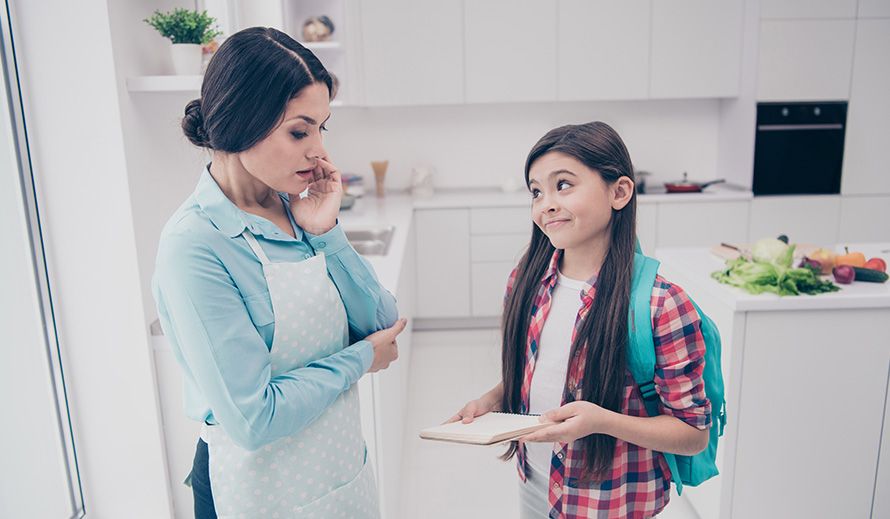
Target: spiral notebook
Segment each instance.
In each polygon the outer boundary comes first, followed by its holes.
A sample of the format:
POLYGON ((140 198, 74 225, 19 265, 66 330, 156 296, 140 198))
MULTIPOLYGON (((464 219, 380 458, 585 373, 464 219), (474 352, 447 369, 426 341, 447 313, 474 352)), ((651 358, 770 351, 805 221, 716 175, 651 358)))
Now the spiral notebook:
POLYGON ((492 412, 475 418, 473 422, 465 424, 460 421, 428 428, 419 432, 422 439, 452 442, 479 445, 491 445, 512 440, 554 424, 553 422, 543 423, 539 421, 539 416, 496 412, 492 412))

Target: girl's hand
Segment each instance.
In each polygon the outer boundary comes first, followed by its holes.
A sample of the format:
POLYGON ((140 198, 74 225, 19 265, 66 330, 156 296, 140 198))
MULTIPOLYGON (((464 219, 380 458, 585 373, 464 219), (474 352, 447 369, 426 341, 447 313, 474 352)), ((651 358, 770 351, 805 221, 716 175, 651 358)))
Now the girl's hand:
POLYGON ((335 227, 343 190, 341 176, 338 168, 329 162, 329 157, 325 156, 324 158, 319 158, 314 172, 314 179, 309 184, 306 198, 300 198, 299 194, 290 194, 290 207, 295 221, 301 228, 309 233, 317 236, 325 233, 335 227))
POLYGON ((526 442, 550 442, 569 443, 594 433, 604 433, 604 425, 613 413, 595 404, 585 401, 574 401, 540 416, 540 422, 556 422, 556 424, 539 430, 524 436, 520 440, 526 442))
POLYGON ((448 419, 445 423, 452 423, 460 420, 464 423, 471 423, 474 418, 494 411, 502 411, 503 384, 499 383, 498 385, 478 399, 467 403, 457 414, 448 419))

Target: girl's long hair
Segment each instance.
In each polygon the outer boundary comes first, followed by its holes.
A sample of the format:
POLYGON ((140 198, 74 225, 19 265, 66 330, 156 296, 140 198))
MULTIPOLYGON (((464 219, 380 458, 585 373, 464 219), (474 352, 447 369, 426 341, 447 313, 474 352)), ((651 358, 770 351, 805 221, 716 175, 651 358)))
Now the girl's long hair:
MULTIPOLYGON (((625 349, 628 336, 628 316, 635 236, 636 194, 621 210, 613 210, 609 248, 595 282, 595 296, 590 310, 581 323, 573 345, 571 359, 575 359, 575 353, 587 346, 581 385, 581 398, 615 412, 620 412, 625 388, 625 349)), ((503 323, 502 372, 504 387, 503 409, 508 412, 520 412, 522 386, 526 362, 526 350, 534 302, 543 277, 555 250, 548 237, 534 224, 528 251, 519 262, 513 287, 506 301, 503 323)), ((531 150, 525 165, 525 179, 528 186, 530 166, 545 153, 558 152, 573 157, 600 174, 608 186, 623 176, 634 179, 630 156, 621 138, 609 125, 600 121, 585 124, 562 126, 547 133, 531 150)), ((595 480, 603 480, 611 469, 616 441, 613 436, 593 434, 578 440, 585 455, 584 477, 595 480)), ((518 444, 513 442, 503 458, 508 459, 515 454, 518 444)), ((566 387, 564 394, 567 402, 575 400, 566 387)))

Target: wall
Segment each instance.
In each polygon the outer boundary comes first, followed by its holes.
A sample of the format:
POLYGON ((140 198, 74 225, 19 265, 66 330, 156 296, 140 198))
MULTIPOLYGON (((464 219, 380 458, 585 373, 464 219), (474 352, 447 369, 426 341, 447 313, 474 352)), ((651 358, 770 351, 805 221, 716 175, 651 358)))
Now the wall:
POLYGON ((137 265, 136 236, 128 183, 107 6, 104 0, 75 1, 14 2, 12 16, 23 101, 54 306, 87 518, 163 518, 171 515, 160 423, 137 265))
POLYGON ((681 179, 683 171, 688 171, 691 179, 717 179, 717 139, 719 119, 719 100, 678 100, 671 101, 490 104, 420 107, 366 108, 335 107, 324 140, 332 157, 344 172, 351 172, 364 176, 373 185, 370 160, 390 160, 386 183, 393 188, 404 188, 409 185, 411 168, 422 165, 433 166, 437 171, 433 181, 437 187, 455 188, 500 186, 504 178, 521 178, 527 154, 538 139, 555 126, 599 120, 612 124, 625 141, 636 169, 652 171, 654 183, 681 179))

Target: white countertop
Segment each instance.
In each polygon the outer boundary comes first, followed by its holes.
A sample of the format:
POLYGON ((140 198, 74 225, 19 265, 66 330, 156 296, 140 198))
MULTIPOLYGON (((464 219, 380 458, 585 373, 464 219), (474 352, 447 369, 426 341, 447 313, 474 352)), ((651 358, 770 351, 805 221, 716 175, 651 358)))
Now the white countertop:
POLYGON ((338 218, 340 224, 344 231, 379 228, 392 225, 394 230, 387 254, 383 256, 368 255, 364 256, 371 264, 381 284, 393 294, 397 291, 399 277, 405 256, 409 233, 413 231, 411 227, 413 220, 413 199, 406 195, 391 194, 383 198, 365 196, 358 198, 350 209, 340 211, 338 218))
MULTIPOLYGON (((754 295, 742 289, 719 283, 710 276, 712 272, 722 269, 725 265, 725 260, 714 255, 708 247, 693 247, 691 248, 661 248, 656 251, 656 258, 665 265, 676 271, 735 311, 808 310, 847 308, 867 308, 890 307, 890 282, 884 283, 854 282, 848 285, 836 284, 842 289, 837 292, 814 295, 782 296, 769 293, 754 295)), ((868 244, 843 244, 834 249, 843 252, 843 245, 849 246, 850 250, 863 252, 867 258, 880 257, 890 264, 890 252, 880 252, 890 250, 890 243, 872 243, 868 244)), ((822 278, 833 280, 830 275, 822 278)))
MULTIPOLYGON (((524 189, 512 192, 506 192, 497 188, 459 189, 449 189, 439 188, 432 197, 418 198, 412 198, 414 207, 420 209, 468 208, 479 207, 508 207, 531 206, 531 198, 528 192, 524 189)), ((666 193, 662 187, 660 193, 656 191, 654 186, 648 194, 638 195, 638 203, 642 205, 658 203, 678 203, 717 202, 737 200, 753 200, 753 194, 749 189, 729 184, 715 184, 698 193, 666 193)))

